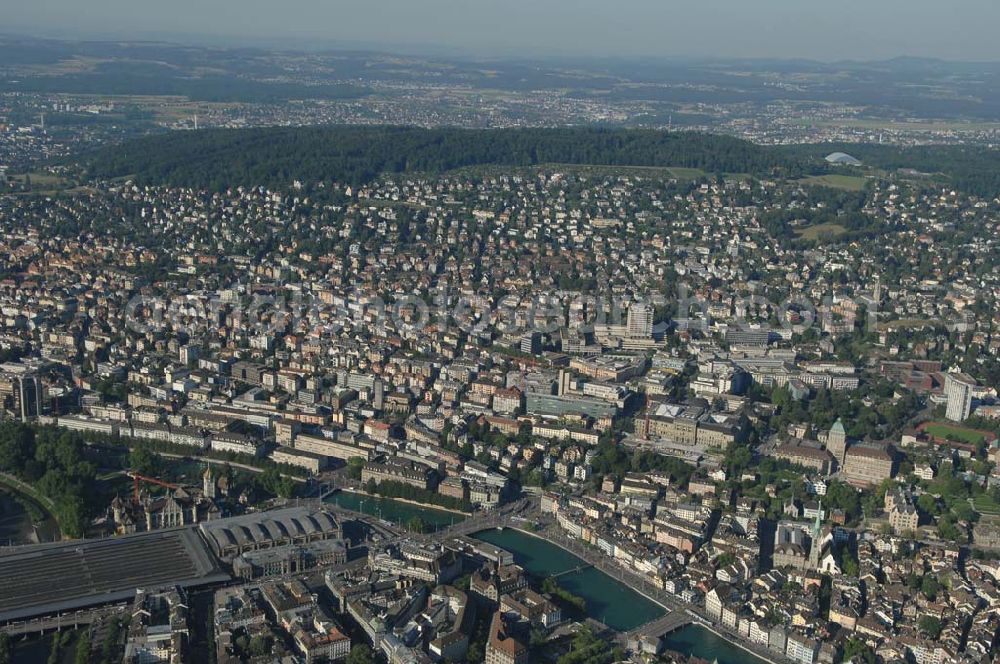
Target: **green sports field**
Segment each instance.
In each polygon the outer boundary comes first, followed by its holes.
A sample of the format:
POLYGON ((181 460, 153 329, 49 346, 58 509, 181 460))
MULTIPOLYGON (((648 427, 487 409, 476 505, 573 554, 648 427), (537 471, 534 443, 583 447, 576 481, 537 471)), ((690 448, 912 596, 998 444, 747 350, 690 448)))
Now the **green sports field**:
POLYGON ((933 437, 947 440, 954 440, 960 442, 974 445, 984 441, 991 435, 985 432, 940 422, 933 422, 925 425, 923 429, 926 433, 933 437))

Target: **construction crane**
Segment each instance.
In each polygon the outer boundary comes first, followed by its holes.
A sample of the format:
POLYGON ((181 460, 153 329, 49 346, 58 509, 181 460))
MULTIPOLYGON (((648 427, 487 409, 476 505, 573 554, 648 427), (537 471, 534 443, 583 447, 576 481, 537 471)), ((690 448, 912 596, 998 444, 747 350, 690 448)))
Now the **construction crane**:
POLYGON ((137 504, 139 501, 139 483, 142 481, 172 490, 179 488, 179 485, 168 483, 157 479, 144 476, 134 471, 127 471, 126 475, 132 478, 134 484, 133 499, 137 504))

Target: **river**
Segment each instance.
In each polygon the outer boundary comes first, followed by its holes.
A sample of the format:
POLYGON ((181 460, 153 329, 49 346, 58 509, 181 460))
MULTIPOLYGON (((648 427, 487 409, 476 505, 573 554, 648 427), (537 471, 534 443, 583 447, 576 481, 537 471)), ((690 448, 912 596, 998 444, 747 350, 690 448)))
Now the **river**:
POLYGON ((335 504, 343 508, 376 517, 405 527, 411 519, 418 518, 424 523, 426 532, 435 531, 466 519, 466 515, 460 513, 428 507, 382 497, 372 496, 346 491, 338 491, 326 497, 325 501, 335 504))
POLYGON ((667 636, 665 643, 666 648, 685 654, 697 656, 710 662, 717 660, 719 664, 767 664, 765 661, 753 655, 711 631, 699 625, 689 625, 667 636))
POLYGON ((14 495, 13 490, 2 486, 0 490, 0 546, 19 545, 55 541, 59 539, 59 529, 53 518, 31 499, 20 494, 14 495), (38 513, 46 515, 39 523, 34 524, 31 515, 25 505, 26 501, 32 503, 38 513))
POLYGON ((540 578, 567 572, 558 577, 557 582, 561 587, 585 600, 588 614, 617 631, 628 631, 664 615, 667 611, 663 607, 602 572, 592 567, 574 571, 587 563, 563 549, 540 538, 509 528, 502 530, 488 530, 477 533, 473 537, 496 545, 512 553, 516 563, 533 576, 540 578))
MULTIPOLYGON (((619 631, 628 631, 664 615, 666 609, 608 575, 592 567, 572 572, 586 563, 562 548, 545 540, 514 529, 487 530, 474 534, 476 538, 496 545, 512 553, 517 563, 533 576, 541 578, 568 571, 557 579, 560 586, 585 600, 588 615, 619 631)), ((701 626, 689 625, 667 636, 666 644, 669 649, 711 661, 718 659, 719 664, 767 664, 766 662, 701 626)))

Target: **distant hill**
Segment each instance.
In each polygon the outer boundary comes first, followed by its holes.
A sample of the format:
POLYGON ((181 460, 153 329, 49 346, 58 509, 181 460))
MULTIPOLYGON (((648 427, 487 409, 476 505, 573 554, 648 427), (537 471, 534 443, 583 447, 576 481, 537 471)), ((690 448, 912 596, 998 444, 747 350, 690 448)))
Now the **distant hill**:
POLYGON ((711 173, 747 173, 757 175, 793 175, 802 171, 803 159, 775 148, 764 147, 731 137, 688 132, 594 128, 482 130, 387 127, 307 127, 293 128, 216 129, 156 135, 100 150, 82 158, 89 176, 98 178, 133 177, 139 182, 218 189, 241 185, 283 186, 296 179, 304 181, 334 180, 356 184, 368 182, 384 173, 437 172, 478 165, 525 166, 549 163, 561 164, 692 168, 711 173))

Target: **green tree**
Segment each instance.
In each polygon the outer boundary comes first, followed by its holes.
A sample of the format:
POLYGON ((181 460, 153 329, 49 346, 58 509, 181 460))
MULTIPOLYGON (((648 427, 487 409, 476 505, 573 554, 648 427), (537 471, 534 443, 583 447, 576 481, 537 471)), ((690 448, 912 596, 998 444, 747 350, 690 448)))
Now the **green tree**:
POLYGON ((941 621, 936 617, 929 615, 921 615, 918 620, 918 628, 926 637, 933 639, 937 639, 941 631, 942 627, 941 621))
POLYGON ((579 613, 586 614, 586 601, 581 597, 576 595, 561 587, 556 579, 550 576, 545 578, 542 584, 542 590, 543 592, 556 597, 579 613))
POLYGON ((261 657, 267 655, 271 650, 271 638, 261 634, 257 634, 252 637, 247 648, 250 655, 257 657, 261 657))
POLYGON ((851 661, 854 657, 858 657, 867 664, 876 664, 876 657, 874 651, 862 640, 856 637, 850 637, 845 643, 842 661, 846 662, 851 661))
POLYGON ((160 457, 152 452, 149 448, 144 445, 137 445, 130 450, 129 455, 129 465, 131 469, 140 474, 151 477, 155 477, 159 475, 161 468, 160 457))
POLYGON ((859 577, 859 564, 848 546, 843 546, 841 553, 841 567, 845 575, 853 577, 859 577))
POLYGON ((81 637, 77 644, 75 654, 75 664, 89 664, 91 661, 91 639, 89 633, 85 633, 81 637))
POLYGON ((285 498, 289 498, 293 495, 295 487, 295 481, 290 478, 284 476, 274 467, 269 467, 257 475, 256 479, 259 487, 269 494, 285 498))
POLYGON ((13 649, 10 637, 6 632, 0 632, 0 664, 10 664, 12 657, 12 651, 13 649))
POLYGON ((375 660, 370 647, 366 644, 362 643, 353 645, 345 661, 345 664, 375 664, 375 660))
POLYGON ((936 597, 940 589, 940 583, 937 577, 932 574, 925 574, 921 582, 921 591, 928 599, 933 601, 936 597))
POLYGON ((731 476, 738 476, 745 469, 749 467, 752 461, 752 453, 749 447, 734 442, 730 444, 725 455, 725 463, 731 476))
POLYGON ((102 664, 111 664, 112 662, 121 659, 114 656, 116 652, 119 642, 123 625, 121 620, 116 618, 112 622, 110 627, 107 631, 101 645, 101 660, 102 664))
POLYGON ((599 638, 588 628, 584 628, 577 633, 570 645, 570 650, 558 659, 558 664, 609 664, 622 658, 623 654, 618 648, 612 649, 609 642, 599 638))
POLYGON ((484 646, 479 642, 472 642, 469 647, 466 656, 466 662, 469 664, 479 664, 485 660, 484 646))
POLYGON ((6 422, 0 424, 0 471, 8 472, 18 475, 22 473, 27 463, 34 455, 34 435, 31 428, 20 423, 6 422))
POLYGON ((362 468, 366 462, 364 458, 360 457, 352 457, 347 460, 347 473, 349 477, 355 480, 360 480, 362 475, 362 468))
POLYGON ((916 505, 919 510, 930 517, 936 517, 939 513, 937 500, 931 493, 923 493, 917 498, 916 505))

